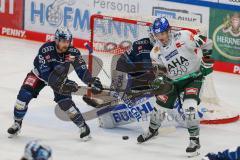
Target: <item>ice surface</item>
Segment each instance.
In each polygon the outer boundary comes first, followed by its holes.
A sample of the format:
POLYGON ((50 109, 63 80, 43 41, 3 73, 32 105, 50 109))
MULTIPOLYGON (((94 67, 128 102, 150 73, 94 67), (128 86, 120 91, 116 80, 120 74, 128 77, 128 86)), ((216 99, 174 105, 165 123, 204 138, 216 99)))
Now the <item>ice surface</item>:
MULTIPOLYGON (((18 160, 22 155, 25 144, 31 140, 38 139, 43 141, 53 148, 53 160, 81 160, 85 159, 92 160, 126 160, 130 159, 141 160, 154 160, 158 159, 179 160, 188 159, 185 153, 185 149, 188 144, 187 130, 178 127, 177 131, 167 134, 161 134, 153 140, 140 145, 136 143, 136 138, 144 129, 146 125, 142 126, 141 124, 137 123, 114 129, 103 129, 98 127, 98 122, 94 120, 87 122, 90 126, 93 139, 88 142, 81 142, 79 139, 78 129, 70 122, 64 122, 59 120, 54 114, 55 103, 53 101, 53 95, 51 90, 48 86, 41 92, 38 98, 33 100, 29 105, 29 109, 23 123, 22 133, 19 137, 12 139, 7 139, 7 129, 13 122, 13 107, 19 89, 26 75, 32 68, 32 62, 41 44, 41 43, 29 41, 0 37, 0 76, 0 159, 3 160, 18 160), (129 140, 122 140, 123 135, 129 136, 129 140)), ((235 123, 224 125, 201 126, 201 150, 202 156, 208 152, 222 150, 226 148, 234 148, 240 144, 240 121, 235 123)), ((240 112, 240 100, 239 96, 240 88, 240 76, 226 73, 214 72, 213 76, 216 89, 220 98, 232 105, 236 111, 240 112)), ((83 112, 91 109, 82 102, 81 97, 74 97, 75 102, 81 111, 83 112)), ((200 157, 191 159, 200 159, 200 157)))

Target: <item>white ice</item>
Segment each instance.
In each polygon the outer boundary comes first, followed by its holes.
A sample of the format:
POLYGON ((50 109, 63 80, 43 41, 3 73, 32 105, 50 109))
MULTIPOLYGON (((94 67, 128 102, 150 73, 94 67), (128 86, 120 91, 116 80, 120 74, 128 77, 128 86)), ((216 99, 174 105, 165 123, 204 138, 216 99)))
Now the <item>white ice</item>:
MULTIPOLYGON (((136 143, 136 137, 143 131, 144 127, 137 123, 114 129, 105 129, 99 128, 96 120, 88 121, 90 126, 93 139, 88 142, 80 142, 78 130, 72 123, 60 121, 54 114, 54 108, 53 95, 51 90, 48 86, 41 92, 38 98, 33 100, 29 105, 29 109, 23 123, 22 132, 19 137, 12 139, 7 138, 7 129, 13 122, 13 109, 18 91, 26 75, 32 68, 32 62, 42 43, 3 37, 0 37, 0 120, 0 160, 18 160, 22 155, 25 144, 31 140, 39 139, 53 148, 53 160, 81 160, 85 159, 92 160, 126 160, 130 159, 141 160, 154 160, 158 159, 179 160, 188 159, 185 153, 185 149, 188 143, 187 131, 181 128, 174 132, 167 134, 163 134, 150 141, 140 145, 136 143), (123 135, 129 135, 129 140, 123 141, 122 138, 123 135)), ((213 125, 209 126, 205 125, 201 125, 201 156, 211 151, 214 152, 228 148, 234 148, 240 144, 240 121, 235 123, 224 125, 213 125)), ((214 72, 213 76, 216 89, 219 97, 233 106, 236 111, 240 112, 240 99, 239 95, 240 89, 240 76, 226 73, 214 72)), ((82 112, 91 109, 82 102, 81 97, 74 97, 75 102, 82 112)), ((200 159, 200 157, 191 159, 200 159)))

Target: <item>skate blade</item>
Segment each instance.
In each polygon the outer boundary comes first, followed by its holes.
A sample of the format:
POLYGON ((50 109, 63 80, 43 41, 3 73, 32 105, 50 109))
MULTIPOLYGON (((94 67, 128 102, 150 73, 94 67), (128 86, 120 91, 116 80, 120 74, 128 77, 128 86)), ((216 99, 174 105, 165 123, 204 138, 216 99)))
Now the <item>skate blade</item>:
POLYGON ((91 135, 87 135, 89 136, 86 136, 82 138, 80 138, 82 142, 86 142, 91 140, 92 139, 91 135))
POLYGON ((8 134, 8 138, 11 138, 9 139, 17 137, 20 133, 21 131, 16 132, 18 133, 12 134, 8 134))
POLYGON ((12 139, 13 138, 17 137, 19 134, 20 133, 15 133, 17 134, 8 134, 8 138, 12 139))
POLYGON ((200 152, 197 151, 192 153, 186 153, 188 154, 188 158, 190 158, 195 157, 200 155, 200 152))

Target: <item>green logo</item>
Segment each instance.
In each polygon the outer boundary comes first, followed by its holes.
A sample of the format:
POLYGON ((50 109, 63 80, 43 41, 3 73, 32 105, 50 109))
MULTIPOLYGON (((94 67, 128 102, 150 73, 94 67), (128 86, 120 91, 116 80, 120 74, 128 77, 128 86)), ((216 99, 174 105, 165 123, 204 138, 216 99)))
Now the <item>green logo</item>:
POLYGON ((213 37, 213 42, 216 49, 222 56, 231 60, 240 60, 240 13, 235 13, 231 15, 227 15, 224 19, 223 23, 214 30, 213 37))

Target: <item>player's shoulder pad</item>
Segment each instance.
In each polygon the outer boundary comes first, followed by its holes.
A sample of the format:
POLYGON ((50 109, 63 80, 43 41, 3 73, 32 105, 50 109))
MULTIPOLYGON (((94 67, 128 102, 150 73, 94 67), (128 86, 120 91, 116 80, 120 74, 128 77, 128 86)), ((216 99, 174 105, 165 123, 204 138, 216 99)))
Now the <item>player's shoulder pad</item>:
POLYGON ((193 33, 187 30, 182 30, 174 32, 174 34, 173 35, 175 40, 178 40, 190 38, 190 37, 193 33))
POLYGON ((77 56, 78 54, 78 56, 82 54, 81 53, 80 50, 74 47, 75 46, 70 46, 68 50, 68 52, 69 54, 77 56))
POLYGON ((39 54, 46 54, 51 52, 55 50, 55 42, 47 42, 45 43, 41 46, 39 50, 39 54))
POLYGON ((174 37, 175 41, 183 42, 184 43, 188 46, 195 46, 195 41, 194 37, 198 34, 197 33, 189 31, 190 30, 183 30, 179 31, 175 33, 174 32, 174 37))

